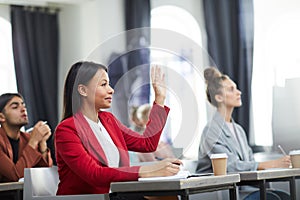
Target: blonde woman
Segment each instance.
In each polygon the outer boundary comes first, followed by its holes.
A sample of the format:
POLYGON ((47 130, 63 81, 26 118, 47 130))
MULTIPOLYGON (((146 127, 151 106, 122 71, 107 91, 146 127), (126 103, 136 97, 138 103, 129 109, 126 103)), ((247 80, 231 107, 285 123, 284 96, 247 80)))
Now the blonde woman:
POLYGON ((209 156, 214 153, 226 153, 228 156, 227 168, 228 172, 233 172, 257 170, 261 170, 271 168, 288 168, 290 165, 290 160, 289 156, 285 156, 278 159, 262 162, 256 162, 254 159, 253 153, 248 143, 244 129, 240 125, 236 123, 232 117, 233 109, 242 105, 241 97, 242 93, 237 87, 237 86, 227 75, 223 74, 217 69, 213 67, 209 68, 205 69, 204 74, 207 86, 206 92, 208 101, 216 108, 216 112, 210 122, 208 122, 203 131, 201 138, 199 149, 197 171, 199 173, 208 172, 212 172, 212 165, 209 156))

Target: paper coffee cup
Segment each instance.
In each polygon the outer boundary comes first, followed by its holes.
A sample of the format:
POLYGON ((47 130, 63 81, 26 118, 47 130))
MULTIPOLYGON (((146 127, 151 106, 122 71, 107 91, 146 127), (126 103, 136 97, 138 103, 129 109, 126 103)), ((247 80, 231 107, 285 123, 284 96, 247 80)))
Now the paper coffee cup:
POLYGON ((294 151, 290 151, 289 153, 291 160, 293 169, 294 168, 300 168, 300 150, 292 150, 294 151))
POLYGON ((227 159, 228 157, 226 153, 221 153, 217 154, 211 154, 210 158, 212 163, 213 171, 215 176, 222 175, 226 175, 227 171, 227 159))

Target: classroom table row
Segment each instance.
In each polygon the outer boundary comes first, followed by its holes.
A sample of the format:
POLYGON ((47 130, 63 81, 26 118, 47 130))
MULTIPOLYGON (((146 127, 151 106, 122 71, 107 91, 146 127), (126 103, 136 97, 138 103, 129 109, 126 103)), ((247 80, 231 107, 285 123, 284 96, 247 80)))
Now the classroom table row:
POLYGON ((0 199, 8 199, 21 200, 23 195, 23 182, 9 182, 7 183, 0 183, 0 199))
POLYGON ((111 183, 111 192, 117 196, 121 196, 125 194, 143 194, 146 196, 161 196, 180 195, 182 200, 189 200, 190 195, 195 194, 215 191, 224 190, 229 190, 229 199, 234 200, 238 199, 237 190, 237 186, 242 186, 247 185, 254 186, 258 186, 260 191, 260 200, 266 200, 267 183, 272 182, 288 182, 289 186, 289 192, 291 196, 291 200, 296 200, 296 178, 300 178, 300 168, 296 168, 292 169, 274 169, 242 172, 235 174, 229 174, 222 176, 205 176, 186 178, 188 179, 151 181, 143 182, 139 181, 121 182, 111 183))
MULTIPOLYGON (((111 193, 116 196, 121 196, 125 194, 141 194, 147 196, 166 196, 179 195, 181 200, 189 200, 190 195, 223 190, 229 190, 229 199, 234 200, 238 199, 238 195, 237 186, 247 185, 258 186, 260 191, 260 199, 265 200, 266 198, 267 182, 287 182, 289 185, 289 192, 291 196, 291 200, 296 200, 296 179, 300 177, 300 168, 296 168, 294 169, 274 169, 255 171, 251 171, 236 173, 237 174, 232 173, 222 176, 207 176, 191 177, 186 179, 166 180, 137 181, 119 182, 113 182, 111 185, 111 193)), ((9 191, 14 191, 17 199, 22 199, 23 187, 23 182, 13 182, 11 183, 0 183, 0 194, 9 191)))

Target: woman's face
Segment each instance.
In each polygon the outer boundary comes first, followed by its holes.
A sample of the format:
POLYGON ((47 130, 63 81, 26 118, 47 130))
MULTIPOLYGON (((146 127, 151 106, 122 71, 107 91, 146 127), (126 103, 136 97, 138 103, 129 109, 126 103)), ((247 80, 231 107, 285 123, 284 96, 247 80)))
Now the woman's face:
POLYGON ((92 79, 89 82, 86 86, 86 89, 87 99, 89 102, 89 104, 94 104, 95 101, 95 108, 96 110, 110 108, 112 101, 112 96, 114 92, 112 88, 109 84, 109 78, 107 72, 103 69, 99 69, 92 79))
POLYGON ((222 86, 223 84, 222 97, 222 101, 221 102, 227 107, 239 107, 242 105, 241 96, 241 91, 237 89, 237 87, 235 83, 230 79, 229 78, 224 80, 223 81, 222 86))

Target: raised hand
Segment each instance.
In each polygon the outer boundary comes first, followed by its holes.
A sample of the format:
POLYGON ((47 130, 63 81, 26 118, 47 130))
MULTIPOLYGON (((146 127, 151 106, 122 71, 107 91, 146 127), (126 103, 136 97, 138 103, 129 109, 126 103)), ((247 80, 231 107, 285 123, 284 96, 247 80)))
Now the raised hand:
POLYGON ((151 69, 151 77, 152 85, 155 95, 155 101, 158 105, 163 106, 164 106, 164 102, 166 97, 166 91, 165 80, 165 76, 161 68, 157 65, 153 65, 151 69))

